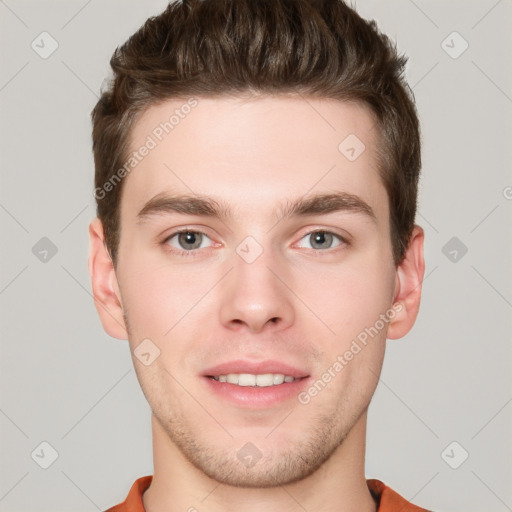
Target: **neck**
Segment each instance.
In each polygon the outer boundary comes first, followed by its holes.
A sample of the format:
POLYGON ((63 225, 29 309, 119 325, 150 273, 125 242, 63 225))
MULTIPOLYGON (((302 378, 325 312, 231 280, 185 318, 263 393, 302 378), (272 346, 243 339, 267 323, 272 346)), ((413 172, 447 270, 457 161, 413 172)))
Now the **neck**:
POLYGON ((284 512, 320 511, 325 512, 376 512, 377 508, 367 486, 364 471, 366 432, 366 410, 333 454, 317 471, 302 480, 282 486, 267 488, 242 488, 222 484, 212 479, 190 463, 171 440, 156 418, 152 417, 154 472, 152 483, 143 496, 144 505, 146 512, 195 512, 206 510, 213 512, 242 509, 246 512, 268 512, 268 510, 280 510, 284 512))

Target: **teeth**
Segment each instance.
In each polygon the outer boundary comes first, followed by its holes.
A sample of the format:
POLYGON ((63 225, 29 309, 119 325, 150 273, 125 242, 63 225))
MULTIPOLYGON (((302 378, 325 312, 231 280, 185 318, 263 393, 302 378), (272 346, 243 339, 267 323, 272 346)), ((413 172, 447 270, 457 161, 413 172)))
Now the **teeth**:
POLYGON ((273 377, 273 384, 276 385, 281 384, 284 382, 285 376, 282 374, 274 374, 273 377))
POLYGON ((266 387, 288 383, 298 380, 291 376, 286 376, 283 374, 229 374, 216 376, 212 378, 220 382, 225 382, 241 386, 266 387))
POLYGON ((272 374, 263 374, 261 375, 257 375, 255 380, 255 384, 260 387, 265 387, 274 385, 274 375, 272 374))
POLYGON ((238 377, 238 385, 241 386, 255 386, 256 384, 256 375, 248 374, 240 374, 238 377))
POLYGON ((239 374, 228 374, 227 377, 227 383, 236 384, 238 384, 239 378, 239 374))

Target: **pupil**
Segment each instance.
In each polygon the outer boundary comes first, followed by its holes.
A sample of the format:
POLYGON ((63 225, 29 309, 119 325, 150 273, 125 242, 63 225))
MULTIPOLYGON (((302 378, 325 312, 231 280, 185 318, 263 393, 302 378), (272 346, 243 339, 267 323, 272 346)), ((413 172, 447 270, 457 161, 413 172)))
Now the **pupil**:
POLYGON ((187 244, 195 246, 197 243, 196 238, 197 234, 193 232, 187 232, 181 233, 181 239, 182 245, 187 245, 187 244))
POLYGON ((316 244, 321 245, 327 243, 325 242, 329 240, 329 234, 328 236, 326 232, 316 232, 314 235, 314 244, 316 244))

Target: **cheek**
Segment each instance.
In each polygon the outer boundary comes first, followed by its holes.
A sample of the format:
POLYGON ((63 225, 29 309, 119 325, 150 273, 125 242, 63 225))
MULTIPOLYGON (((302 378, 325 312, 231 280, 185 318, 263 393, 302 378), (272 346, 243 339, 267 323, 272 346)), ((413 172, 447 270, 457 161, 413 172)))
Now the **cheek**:
POLYGON ((394 283, 393 273, 389 266, 374 259, 359 262, 322 273, 321 269, 317 272, 312 272, 305 274, 315 277, 308 277, 307 282, 303 281, 304 297, 310 297, 307 301, 311 308, 334 332, 337 340, 348 340, 355 336, 362 330, 374 324, 381 314, 386 312, 391 305, 392 284, 394 283))
POLYGON ((125 261, 124 272, 122 278, 122 298, 128 314, 130 325, 138 336, 160 339, 177 323, 198 300, 202 288, 200 276, 191 275, 177 268, 155 264, 141 258, 139 261, 145 261, 144 266, 138 265, 132 260, 125 261))

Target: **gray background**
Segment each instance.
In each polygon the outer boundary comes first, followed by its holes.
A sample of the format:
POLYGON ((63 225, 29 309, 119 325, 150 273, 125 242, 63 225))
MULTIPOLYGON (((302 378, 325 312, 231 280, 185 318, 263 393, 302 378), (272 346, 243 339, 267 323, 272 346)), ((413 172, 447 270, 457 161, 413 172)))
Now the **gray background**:
MULTIPOLYGON (((0 67, 1 148, 0 223, 1 229, 0 302, 1 306, 0 413, 0 511, 100 511, 122 500, 136 477, 152 473, 150 412, 137 382, 126 341, 114 340, 103 332, 94 306, 87 267, 89 222, 94 216, 90 113, 109 68, 110 54, 149 17, 164 9, 166 1, 103 0, 43 1, 0 0, 0 67), (51 42, 40 33, 46 31, 59 43, 56 51, 45 60, 31 46, 32 40, 50 50, 51 42), (58 250, 42 260, 46 236, 58 250), (47 470, 39 466, 52 461, 52 450, 39 443, 47 441, 59 455, 47 470)), ((410 58, 407 75, 416 97, 422 124, 424 151, 418 222, 425 228, 427 265, 422 307, 416 326, 405 339, 389 340, 382 378, 370 408, 366 475, 381 479, 414 503, 438 511, 512 511, 511 282, 511 248, 512 176, 510 172, 512 138, 511 1, 359 0, 356 5, 362 16, 374 18, 410 58), (465 40, 470 46, 460 56, 465 40)))

